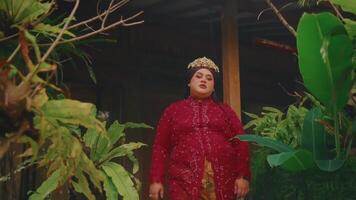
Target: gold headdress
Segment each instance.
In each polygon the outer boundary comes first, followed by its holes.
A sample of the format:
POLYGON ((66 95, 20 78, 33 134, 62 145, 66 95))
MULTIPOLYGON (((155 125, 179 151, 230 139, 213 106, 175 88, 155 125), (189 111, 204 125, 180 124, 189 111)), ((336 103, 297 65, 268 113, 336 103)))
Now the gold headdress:
POLYGON ((210 59, 205 57, 201 57, 196 59, 188 65, 187 69, 198 67, 204 67, 214 70, 215 72, 219 72, 219 69, 215 63, 210 59))

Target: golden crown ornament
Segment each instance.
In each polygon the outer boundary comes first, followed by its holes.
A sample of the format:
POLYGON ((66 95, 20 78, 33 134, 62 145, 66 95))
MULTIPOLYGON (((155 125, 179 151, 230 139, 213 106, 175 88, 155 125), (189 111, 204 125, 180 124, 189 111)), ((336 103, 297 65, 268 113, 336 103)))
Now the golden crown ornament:
POLYGON ((187 69, 198 67, 203 67, 214 70, 215 72, 219 72, 219 69, 217 65, 210 59, 206 57, 201 57, 196 59, 188 65, 187 69))

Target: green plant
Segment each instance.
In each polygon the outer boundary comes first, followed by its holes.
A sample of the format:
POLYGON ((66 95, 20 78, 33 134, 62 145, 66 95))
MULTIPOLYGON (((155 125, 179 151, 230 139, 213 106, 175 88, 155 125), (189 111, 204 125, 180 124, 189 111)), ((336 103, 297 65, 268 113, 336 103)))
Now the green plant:
POLYGON ((95 105, 65 98, 49 98, 50 90, 60 94, 62 90, 53 80, 62 58, 55 50, 72 48, 71 53, 83 58, 87 58, 85 52, 74 48, 76 44, 91 36, 121 25, 129 26, 141 23, 144 21, 128 23, 141 13, 109 23, 105 22, 108 16, 127 2, 125 0, 116 2, 112 1, 106 10, 94 17, 83 21, 76 22, 74 17, 81 0, 75 0, 73 8, 69 16, 53 21, 49 19, 55 7, 55 1, 29 0, 1 0, 0 6, 0 73, 0 159, 7 153, 10 146, 16 144, 26 144, 25 149, 20 156, 27 159, 8 175, 1 177, 0 181, 5 181, 11 179, 12 175, 30 166, 35 166, 46 170, 48 178, 34 191, 30 195, 29 199, 34 200, 48 198, 53 191, 66 184, 71 186, 76 192, 81 193, 88 199, 95 199, 93 189, 105 194, 107 199, 118 199, 119 195, 128 200, 138 199, 138 190, 140 183, 133 175, 138 171, 138 162, 135 157, 133 151, 143 146, 143 143, 125 143, 124 129, 129 128, 151 128, 147 125, 132 123, 120 124, 116 121, 107 128, 105 120, 99 120, 95 105), (125 157, 131 160, 133 168, 131 173, 114 160, 119 157, 125 157), (82 27, 101 20, 101 26, 98 30, 88 29, 77 33, 82 27))
POLYGON ((257 134, 261 136, 269 138, 280 141, 294 148, 300 146, 301 140, 301 135, 304 117, 309 110, 300 104, 299 106, 290 105, 287 110, 286 114, 282 111, 276 108, 270 107, 263 107, 262 109, 261 116, 246 112, 244 113, 252 119, 244 126, 244 129, 251 129, 257 134))
MULTIPOLYGON (((350 96, 353 87, 355 83, 356 57, 356 48, 355 21, 343 17, 338 9, 335 5, 340 6, 345 12, 349 12, 355 15, 356 11, 355 4, 350 1, 344 0, 329 0, 328 3, 335 9, 337 16, 327 12, 315 14, 304 13, 299 22, 296 34, 297 40, 299 67, 305 86, 320 103, 309 110, 304 117, 300 141, 300 145, 293 146, 283 138, 274 137, 274 139, 262 137, 257 135, 251 135, 237 136, 241 140, 253 142, 272 148, 279 153, 266 156, 269 164, 273 167, 278 166, 290 171, 300 171, 313 168, 317 166, 320 170, 327 171, 334 171, 341 168, 349 157, 355 135, 355 128, 356 121, 355 114, 346 112, 345 108, 350 96), (328 135, 331 135, 334 139, 332 143, 328 143, 328 135)), ((277 129, 280 125, 276 123, 273 128, 277 129)), ((267 118, 255 119, 262 121, 267 118)), ((283 18, 278 11, 279 18, 283 18)), ((288 122, 291 126, 294 122, 288 122)), ((351 106, 355 107, 354 101, 351 106)), ((279 132, 274 130, 276 135, 279 132)), ((278 122, 283 122, 280 118, 278 122)))
POLYGON ((132 175, 138 171, 138 163, 132 151, 145 145, 141 143, 125 143, 125 137, 124 130, 127 128, 150 128, 148 125, 132 123, 120 124, 116 121, 106 130, 104 122, 99 121, 96 117, 96 110, 94 105, 77 101, 67 99, 46 101, 45 93, 42 93, 43 104, 34 119, 35 127, 43 137, 37 142, 28 137, 23 137, 33 145, 23 156, 28 156, 32 155, 32 159, 40 166, 48 166, 48 170, 49 178, 28 198, 32 200, 39 199, 43 199, 56 188, 62 185, 69 180, 75 191, 82 193, 89 199, 95 199, 89 187, 88 178, 99 191, 105 190, 106 199, 117 199, 119 194, 126 199, 138 199, 138 195, 137 190, 140 182, 132 175), (125 168, 119 164, 113 161, 114 158, 127 156, 133 163, 133 168, 132 173, 127 172, 125 168), (46 152, 40 150, 46 145, 49 146, 45 148, 46 152), (86 132, 81 131, 84 127, 86 132), (132 178, 137 183, 132 182, 132 178))

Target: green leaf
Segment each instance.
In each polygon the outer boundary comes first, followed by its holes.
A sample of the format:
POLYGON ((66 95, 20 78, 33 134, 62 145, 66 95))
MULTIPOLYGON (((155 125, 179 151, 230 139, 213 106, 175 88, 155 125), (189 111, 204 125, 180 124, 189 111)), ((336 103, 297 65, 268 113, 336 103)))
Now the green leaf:
POLYGON ((254 142, 261 146, 263 146, 271 148, 279 152, 286 152, 293 151, 293 149, 289 146, 279 141, 278 141, 268 138, 256 135, 247 134, 245 135, 238 135, 233 138, 237 138, 242 141, 254 142))
POLYGON ((354 0, 330 0, 332 3, 337 5, 341 6, 341 8, 345 11, 350 12, 356 15, 356 4, 354 0))
POLYGON ((112 180, 115 187, 119 193, 123 198, 123 200, 138 200, 139 198, 138 192, 136 190, 128 172, 120 165, 116 163, 110 162, 106 162, 102 167, 105 172, 112 180))
POLYGON ((322 119, 323 115, 320 108, 314 108, 309 111, 305 117, 303 127, 302 136, 302 140, 301 142, 302 146, 312 152, 313 154, 314 159, 326 159, 327 157, 327 149, 326 138, 327 134, 323 126, 318 121, 322 119))
POLYGON ((104 181, 104 184, 103 184, 106 196, 106 199, 109 200, 117 200, 118 198, 118 193, 116 189, 114 184, 113 183, 111 178, 106 174, 105 173, 106 177, 104 181))
POLYGON ((88 183, 87 179, 82 172, 83 171, 77 170, 76 175, 74 175, 78 178, 78 182, 74 181, 73 180, 72 184, 76 192, 84 194, 86 198, 90 200, 94 200, 96 199, 94 195, 92 193, 89 187, 89 183, 88 183))
POLYGON ((93 161, 96 161, 102 159, 110 149, 111 147, 111 143, 109 139, 106 135, 99 133, 97 129, 88 129, 83 138, 86 145, 91 148, 90 156, 93 161))
POLYGON ((127 122, 124 124, 126 130, 126 128, 144 128, 153 129, 153 127, 148 125, 144 123, 137 123, 131 122, 127 122))
MULTIPOLYGON (((61 32, 62 29, 63 28, 58 25, 55 26, 53 25, 41 23, 39 23, 34 27, 34 31, 47 35, 55 36, 61 32)), ((67 29, 65 32, 64 30, 64 35, 67 35, 71 37, 75 37, 75 35, 69 31, 67 29)))
POLYGON ((124 144, 117 147, 109 152, 102 160, 103 162, 104 160, 108 161, 112 160, 114 158, 119 157, 126 156, 132 153, 132 151, 141 148, 143 146, 147 145, 139 142, 136 142, 138 143, 133 142, 132 143, 124 144))
POLYGON ((263 107, 262 109, 266 111, 272 112, 275 113, 282 114, 284 113, 279 110, 279 109, 272 107, 263 107))
POLYGON ((337 170, 341 168, 345 162, 345 160, 315 160, 316 163, 319 168, 320 169, 324 171, 332 172, 337 170))
POLYGON ((132 163, 133 165, 132 173, 134 174, 138 172, 139 168, 139 164, 138 160, 134 155, 133 153, 129 153, 127 156, 132 163))
POLYGON ((356 38, 356 21, 346 18, 343 19, 343 20, 345 24, 345 28, 348 33, 348 35, 349 35, 351 39, 356 38))
POLYGON ((271 167, 280 167, 288 171, 296 172, 298 171, 302 171, 314 167, 315 165, 312 155, 312 153, 306 150, 295 150, 295 151, 279 153, 280 154, 275 154, 269 155, 267 156, 267 160, 268 162, 271 167))
POLYGON ((97 169, 92 160, 89 159, 85 153, 83 153, 80 159, 79 167, 86 173, 88 174, 91 181, 100 191, 101 189, 101 181, 102 183, 105 179, 105 177, 103 173, 98 169, 97 169))
POLYGON ((124 130, 125 128, 125 126, 121 124, 116 120, 117 121, 114 121, 108 129, 108 133, 107 131, 108 136, 110 139, 112 145, 116 143, 119 139, 125 136, 124 130))
POLYGON ((300 69, 305 85, 311 92, 315 96, 325 105, 329 108, 335 107, 338 111, 346 104, 348 97, 349 91, 352 85, 352 57, 353 51, 352 46, 352 42, 348 36, 341 21, 333 15, 329 13, 313 14, 308 14, 304 13, 298 24, 297 43, 300 69))
POLYGON ((245 114, 249 117, 253 119, 259 118, 258 117, 258 115, 252 113, 246 112, 242 112, 245 114))
POLYGON ((105 129, 103 125, 100 121, 96 119, 96 109, 94 105, 90 103, 84 103, 79 101, 66 99, 60 100, 51 100, 46 103, 42 108, 45 117, 48 118, 60 121, 63 123, 67 123, 72 124, 79 125, 83 126, 87 128, 95 128, 101 130, 99 131, 105 132, 105 129))
POLYGON ((42 200, 44 199, 59 186, 60 180, 61 179, 65 179, 65 177, 62 177, 62 171, 65 169, 61 168, 51 174, 48 179, 43 182, 42 183, 38 189, 29 197, 29 200, 42 200))
POLYGON ((14 24, 15 25, 31 23, 39 17, 49 12, 51 8, 54 4, 53 1, 46 2, 42 2, 37 0, 1 0, 0 3, 0 10, 4 10, 6 12, 10 19, 14 24))

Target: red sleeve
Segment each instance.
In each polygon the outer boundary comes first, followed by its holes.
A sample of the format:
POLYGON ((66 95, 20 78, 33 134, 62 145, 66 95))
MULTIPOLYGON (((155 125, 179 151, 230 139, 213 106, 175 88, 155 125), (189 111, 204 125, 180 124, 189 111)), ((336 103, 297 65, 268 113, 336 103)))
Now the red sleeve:
POLYGON ((164 177, 167 165, 167 158, 169 155, 170 144, 171 128, 171 120, 170 107, 168 107, 164 112, 160 119, 158 124, 157 126, 155 139, 154 141, 152 155, 150 173, 150 178, 149 176, 150 183, 158 182, 163 183, 164 179, 164 177))
MULTIPOLYGON (((238 169, 238 175, 239 177, 243 177, 249 180, 250 180, 251 176, 250 165, 250 157, 249 146, 248 142, 241 141, 237 139, 233 139, 232 142, 233 146, 235 149, 237 153, 238 157, 238 163, 239 163, 237 167, 238 169)), ((236 114, 229 105, 224 105, 225 109, 229 118, 229 124, 231 131, 231 138, 235 136, 240 134, 244 134, 243 126, 240 120, 236 114)))

